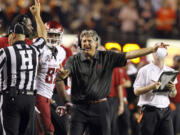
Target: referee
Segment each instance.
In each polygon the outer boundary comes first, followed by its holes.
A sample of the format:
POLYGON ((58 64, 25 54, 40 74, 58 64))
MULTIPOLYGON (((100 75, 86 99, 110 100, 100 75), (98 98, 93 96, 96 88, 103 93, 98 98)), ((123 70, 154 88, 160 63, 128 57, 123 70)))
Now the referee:
POLYGON ((41 51, 44 46, 46 37, 47 35, 45 27, 40 16, 40 5, 39 1, 35 0, 35 4, 30 8, 31 12, 35 18, 37 26, 37 30, 38 36, 37 40, 30 46, 25 43, 26 27, 25 25, 18 23, 11 26, 9 30, 9 35, 8 39, 10 46, 6 48, 0 49, 0 72, 2 73, 1 78, 1 82, 2 86, 1 86, 3 90, 1 94, 3 94, 3 103, 2 107, 3 117, 3 124, 6 134, 7 135, 18 135, 22 132, 22 135, 30 135, 35 134, 32 129, 34 109, 35 99, 35 80, 37 72, 38 60, 38 56, 40 55, 41 51))

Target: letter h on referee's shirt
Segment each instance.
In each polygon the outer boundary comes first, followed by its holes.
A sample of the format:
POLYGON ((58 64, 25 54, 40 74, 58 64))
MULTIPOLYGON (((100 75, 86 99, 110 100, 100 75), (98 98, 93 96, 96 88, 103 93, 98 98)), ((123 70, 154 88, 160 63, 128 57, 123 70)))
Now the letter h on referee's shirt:
POLYGON ((32 50, 25 50, 27 51, 23 50, 21 51, 20 52, 22 59, 22 61, 21 70, 32 69, 33 69, 32 60, 32 50))

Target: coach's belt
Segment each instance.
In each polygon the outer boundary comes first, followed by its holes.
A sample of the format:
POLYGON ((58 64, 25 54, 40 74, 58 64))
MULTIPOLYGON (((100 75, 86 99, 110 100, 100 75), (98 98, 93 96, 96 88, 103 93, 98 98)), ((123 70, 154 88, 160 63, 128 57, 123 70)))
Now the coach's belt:
POLYGON ((91 100, 84 100, 73 102, 74 104, 79 105, 84 105, 91 104, 95 104, 103 102, 107 100, 107 98, 101 98, 103 99, 91 100))
POLYGON ((95 101, 90 101, 91 104, 95 104, 103 102, 107 100, 107 98, 101 98, 103 99, 93 100, 95 101))

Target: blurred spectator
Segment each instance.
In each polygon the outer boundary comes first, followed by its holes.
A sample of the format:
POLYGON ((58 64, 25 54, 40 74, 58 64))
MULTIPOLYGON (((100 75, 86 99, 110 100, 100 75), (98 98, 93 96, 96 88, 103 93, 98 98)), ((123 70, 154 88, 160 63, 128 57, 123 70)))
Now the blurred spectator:
POLYGON ((167 0, 167 1, 171 8, 175 11, 177 10, 177 2, 180 0, 167 0))
MULTIPOLYGON (((161 8, 164 0, 92 0, 94 1, 86 0, 52 0, 54 1, 46 0, 40 0, 42 7, 41 13, 43 21, 46 22, 49 20, 55 20, 61 23, 65 29, 65 33, 77 33, 83 29, 95 29, 101 36, 104 42, 111 41, 115 41, 120 42, 123 44, 129 42, 139 42, 141 45, 141 47, 145 47, 145 43, 147 39, 152 37, 151 33, 153 33, 155 27, 153 27, 155 22, 154 16, 156 12, 161 8)), ((33 0, 27 0, 29 1, 21 0, 0 0, 0 33, 3 33, 7 31, 6 26, 1 27, 1 25, 8 25, 8 23, 12 21, 13 16, 17 15, 19 13, 23 13, 27 12, 29 6, 33 4, 33 0)), ((167 0, 167 2, 172 11, 177 13, 177 21, 174 17, 174 23, 170 24, 171 25, 177 29, 171 29, 170 31, 164 33, 167 38, 177 38, 180 34, 179 11, 178 6, 179 0, 167 0), (170 34, 172 30, 173 30, 173 35, 170 34)), ((156 33, 157 37, 159 37, 160 33, 156 33)), ((170 20, 171 17, 166 17, 170 20)))
POLYGON ((136 6, 134 1, 130 1, 125 5, 124 6, 120 11, 119 14, 119 18, 122 23, 121 30, 124 32, 134 32, 136 29, 136 23, 139 18, 137 10, 135 7, 136 6))
MULTIPOLYGON (((131 85, 130 79, 126 73, 126 72, 125 68, 121 67, 123 68, 115 68, 113 71, 112 82, 111 87, 111 91, 109 95, 109 100, 108 98, 111 108, 111 121, 112 135, 127 135, 131 132, 130 129, 130 114, 127 103, 128 103, 127 100, 126 87, 130 87, 131 85)), ((119 52, 118 48, 114 47, 110 49, 111 51, 119 53, 119 52)))
POLYGON ((177 33, 178 35, 179 33, 178 37, 179 39, 180 32, 179 34, 180 28, 180 1, 178 1, 177 4, 177 9, 176 13, 177 19, 176 17, 176 22, 175 27, 178 29, 175 29, 177 33))
POLYGON ((145 43, 150 36, 152 35, 152 31, 154 30, 155 22, 154 16, 150 0, 146 0, 144 3, 144 7, 143 5, 140 9, 140 26, 139 31, 141 35, 141 38, 139 38, 140 41, 145 44, 145 43))
POLYGON ((139 17, 138 12, 136 8, 136 3, 133 1, 128 1, 122 8, 119 13, 119 19, 121 23, 121 28, 122 34, 121 32, 122 40, 127 40, 127 39, 129 40, 135 38, 134 36, 136 32, 136 25, 137 27, 139 17))
POLYGON ((41 14, 43 21, 43 22, 47 22, 53 20, 52 16, 50 15, 52 14, 51 11, 50 7, 47 2, 48 1, 42 0, 41 1, 41 14))
POLYGON ((7 24, 8 21, 6 13, 1 9, 0 10, 0 34, 1 34, 5 31, 7 30, 8 22, 7 24))
POLYGON ((173 58, 173 67, 175 70, 179 70, 179 65, 180 59, 180 55, 175 55, 173 58))
POLYGON ((103 0, 104 4, 108 5, 109 3, 110 5, 111 0, 103 0))
POLYGON ((59 18, 59 20, 63 27, 67 30, 68 30, 72 20, 73 15, 72 12, 73 14, 73 9, 69 1, 70 0, 63 0, 59 3, 57 4, 59 5, 55 5, 53 11, 54 11, 54 15, 55 13, 59 18))
POLYGON ((119 134, 120 134, 118 129, 119 129, 121 125, 118 122, 118 117, 122 115, 124 112, 123 94, 123 93, 121 77, 121 73, 119 71, 119 67, 113 70, 112 80, 111 87, 111 91, 109 95, 108 101, 110 106, 110 112, 111 128, 111 133, 112 135, 119 134))
POLYGON ((90 10, 91 8, 90 0, 79 0, 78 9, 77 8, 78 18, 83 20, 84 18, 90 10))
POLYGON ((76 13, 75 16, 75 17, 71 23, 71 26, 70 26, 72 30, 76 30, 77 31, 83 29, 84 29, 84 22, 85 20, 89 22, 91 23, 85 23, 88 24, 92 23, 91 22, 89 13, 91 9, 90 1, 88 0, 79 0, 79 3, 77 4, 74 12, 76 13))
MULTIPOLYGON (((151 3, 152 7, 152 9, 153 13, 159 10, 162 6, 163 0, 138 0, 138 5, 139 3, 140 7, 144 7, 146 2, 149 1, 151 3)), ((177 0, 167 0, 168 3, 173 10, 176 10, 177 6, 176 7, 177 3, 176 5, 177 0)))
POLYGON ((20 9, 19 9, 17 4, 17 0, 10 0, 4 1, 6 0, 2 1, 5 2, 5 9, 4 9, 7 14, 8 19, 11 20, 12 20, 13 16, 14 17, 19 13, 20 9))
POLYGON ((93 4, 91 14, 90 12, 91 16, 91 19, 93 23, 94 27, 92 28, 98 32, 96 33, 100 33, 98 34, 103 35, 102 33, 105 33, 103 31, 102 24, 103 20, 102 15, 103 7, 104 7, 102 3, 98 2, 97 4, 97 2, 93 4))
POLYGON ((129 77, 126 72, 126 68, 124 67, 120 68, 119 70, 121 77, 122 84, 121 82, 121 84, 123 92, 124 109, 124 110, 123 114, 119 116, 118 120, 119 126, 119 132, 120 134, 118 135, 130 135, 131 133, 130 115, 130 111, 128 107, 128 103, 127 96, 126 88, 130 88, 131 86, 131 82, 129 77))
POLYGON ((149 64, 149 63, 146 58, 146 56, 142 56, 140 59, 140 61, 137 65, 136 68, 137 66, 137 70, 138 70, 142 67, 148 64, 149 64))
POLYGON ((152 7, 154 12, 156 12, 161 8, 162 4, 162 1, 164 0, 151 0, 152 7))
MULTIPOLYGON (((127 88, 126 87, 127 97, 128 103, 128 107, 130 111, 130 117, 131 131, 132 135, 141 135, 140 130, 140 126, 137 122, 139 108, 137 107, 137 103, 138 99, 134 94, 133 90, 133 86, 131 85, 131 87, 127 88)), ((136 68, 135 64, 134 64, 130 61, 129 60, 125 67, 125 69, 130 79, 131 83, 132 84, 134 83, 138 69, 136 68)))
POLYGON ((154 23, 154 18, 153 20, 154 15, 153 14, 151 5, 150 0, 146 0, 148 1, 145 1, 144 6, 141 8, 140 17, 141 20, 140 23, 143 35, 144 34, 148 33, 152 27, 154 23))
POLYGON ((164 0, 163 3, 162 7, 156 12, 156 29, 155 36, 159 38, 168 38, 172 37, 172 33, 173 27, 175 23, 176 16, 176 12, 171 8, 167 1, 168 0, 164 0))
POLYGON ((120 21, 119 23, 118 16, 119 12, 124 3, 122 1, 112 0, 110 4, 106 6, 108 7, 105 9, 104 22, 105 27, 106 25, 105 29, 106 28, 105 30, 108 32, 106 32, 107 36, 106 34, 107 38, 105 39, 109 40, 107 39, 113 40, 117 38, 118 40, 119 38, 119 34, 113 34, 115 33, 119 33, 120 21))
POLYGON ((74 55, 80 52, 80 47, 78 45, 78 37, 76 37, 73 41, 70 46, 70 48, 73 54, 74 55))
POLYGON ((137 69, 135 65, 129 60, 127 63, 126 67, 127 69, 127 73, 129 76, 132 75, 136 74, 138 70, 137 69))

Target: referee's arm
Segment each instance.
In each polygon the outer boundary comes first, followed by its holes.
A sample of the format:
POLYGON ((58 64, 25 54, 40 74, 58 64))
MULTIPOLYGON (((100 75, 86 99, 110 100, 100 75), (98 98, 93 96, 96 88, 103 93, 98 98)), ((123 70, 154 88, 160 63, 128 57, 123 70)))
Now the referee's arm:
POLYGON ((47 39, 47 33, 46 28, 41 18, 40 13, 40 2, 38 0, 34 0, 35 2, 35 4, 34 5, 30 7, 30 10, 32 14, 35 18, 36 23, 37 27, 37 31, 38 37, 43 37, 46 41, 47 39))

